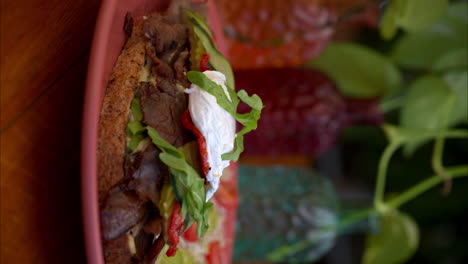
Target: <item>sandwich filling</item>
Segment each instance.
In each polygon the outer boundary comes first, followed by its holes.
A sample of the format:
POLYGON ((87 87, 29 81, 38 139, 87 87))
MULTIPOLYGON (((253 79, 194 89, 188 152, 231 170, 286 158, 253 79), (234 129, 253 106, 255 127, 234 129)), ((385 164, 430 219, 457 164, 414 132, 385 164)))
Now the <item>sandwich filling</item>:
MULTIPOLYGON (((126 82, 138 80, 132 92, 133 99, 113 84, 113 78, 108 83, 117 99, 125 98, 129 101, 128 123, 126 129, 126 143, 122 179, 100 197, 102 236, 106 263, 116 264, 125 263, 153 263, 163 250, 164 258, 176 256, 179 243, 195 252, 198 257, 223 244, 220 228, 223 217, 211 216, 222 211, 223 203, 215 201, 216 205, 210 201, 220 185, 220 179, 225 168, 229 166, 231 160, 236 161, 243 150, 243 135, 256 128, 263 104, 257 95, 250 96, 244 91, 235 92, 232 71, 226 60, 212 44, 212 34, 199 14, 185 10, 189 23, 181 23, 181 18, 163 16, 156 14, 146 17, 133 26, 132 20, 127 17, 125 29, 129 37, 123 55, 129 46, 139 51, 132 56, 144 57, 138 77, 126 82), (236 112, 240 100, 252 108, 251 112, 240 114, 236 112), (236 135, 236 121, 244 126, 236 135), (209 231, 220 233, 206 235, 201 243, 197 241, 209 231)), ((126 112, 108 105, 101 113, 101 122, 112 125, 112 119, 106 116, 117 116, 120 121, 126 112)), ((114 68, 113 77, 126 76, 125 67, 114 68)), ((107 164, 107 156, 103 155, 99 161, 107 164)), ((116 65, 128 63, 120 58, 116 65)), ((136 64, 132 58, 129 63, 136 64)))
MULTIPOLYGON (((124 166, 124 178, 114 187, 110 190, 101 208, 101 224, 104 243, 104 256, 107 263, 138 263, 146 261, 152 263, 167 242, 165 236, 164 212, 160 209, 160 202, 162 198, 162 188, 170 183, 170 170, 159 158, 162 151, 152 143, 146 134, 146 127, 150 127, 157 131, 164 140, 177 148, 181 148, 196 138, 181 125, 180 117, 188 106, 188 99, 183 89, 190 85, 185 74, 190 68, 189 52, 191 47, 191 30, 189 25, 178 23, 172 19, 155 14, 132 26, 133 32, 129 33, 137 36, 139 33, 144 41, 144 51, 145 61, 142 67, 139 80, 130 107, 129 119, 127 127, 127 145, 124 166)), ((170 203, 168 210, 172 210, 173 199, 170 203)))

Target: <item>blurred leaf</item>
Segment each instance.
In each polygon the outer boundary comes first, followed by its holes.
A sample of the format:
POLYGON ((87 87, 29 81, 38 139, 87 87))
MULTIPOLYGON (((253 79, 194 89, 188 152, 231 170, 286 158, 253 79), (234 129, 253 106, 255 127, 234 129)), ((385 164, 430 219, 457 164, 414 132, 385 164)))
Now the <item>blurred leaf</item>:
POLYGON ((399 66, 410 69, 425 69, 429 68, 436 58, 440 57, 443 54, 451 50, 460 48, 463 44, 458 40, 450 36, 445 36, 424 32, 423 33, 407 35, 399 40, 392 52, 391 57, 399 66))
POLYGON ((380 33, 384 39, 391 39, 396 33, 398 28, 401 28, 408 32, 417 32, 425 29, 430 26, 439 19, 446 7, 448 2, 447 0, 392 0, 387 7, 380 26, 380 33))
POLYGON ((433 31, 439 31, 444 32, 447 34, 456 34, 460 37, 464 39, 465 43, 467 42, 466 36, 467 32, 468 18, 468 3, 465 1, 457 1, 459 2, 451 3, 448 7, 444 15, 441 20, 442 22, 435 25, 430 29, 433 31))
POLYGON ((424 142, 429 140, 433 140, 439 137, 444 137, 444 136, 456 138, 468 138, 468 134, 467 130, 459 129, 443 129, 436 131, 427 130, 421 129, 413 129, 405 127, 392 125, 387 123, 382 126, 382 127, 389 142, 392 144, 398 145, 399 144, 416 143, 424 142))
POLYGON ((402 2, 400 0, 396 0, 391 2, 390 2, 383 16, 379 27, 382 38, 386 39, 390 39, 394 37, 396 33, 398 28, 396 18, 398 15, 398 4, 402 2))
POLYGON ((443 79, 435 75, 426 75, 416 80, 410 84, 408 94, 404 105, 401 110, 401 126, 408 128, 433 130, 442 128, 441 113, 443 106, 453 95, 451 90, 443 79))
POLYGON ((432 69, 436 71, 442 71, 457 68, 467 67, 468 65, 468 48, 464 47, 466 48, 461 48, 453 50, 451 50, 443 54, 438 58, 435 61, 432 66, 432 69))
POLYGON ((466 30, 468 26, 468 8, 467 3, 455 3, 446 8, 444 15, 441 19, 426 30, 416 33, 411 33, 406 35, 399 40, 392 51, 391 56, 394 62, 403 67, 411 69, 428 69, 434 62, 438 58, 450 51, 467 47, 466 30))
MULTIPOLYGON (((401 110, 401 119, 400 117, 401 126, 405 128, 426 131, 436 131, 453 125, 466 119, 467 107, 467 79, 466 72, 457 73, 453 72, 445 75, 444 79, 435 75, 427 75, 420 78, 415 81, 410 85, 407 98, 401 110)), ((404 151, 407 156, 427 140, 421 139, 409 141, 405 146, 404 151)))
POLYGON ((393 143, 400 142, 406 139, 405 134, 405 133, 400 127, 388 124, 384 124, 382 127, 389 142, 393 143))
POLYGON ((461 122, 468 123, 468 69, 461 71, 447 72, 449 73, 444 74, 443 79, 451 89, 455 96, 455 101, 451 113, 450 113, 447 125, 450 126, 455 125, 461 122))
POLYGON ((368 98, 395 93, 400 88, 401 80, 401 74, 391 61, 377 52, 366 47, 355 44, 347 43, 338 43, 329 45, 325 51, 318 57, 305 65, 307 67, 315 67, 326 73, 330 78, 334 80, 341 92, 346 96, 362 98, 368 98))
POLYGON ((382 216, 380 227, 380 232, 377 234, 368 234, 366 242, 366 248, 363 257, 362 264, 390 264, 403 263, 411 257, 417 249, 419 242, 419 233, 418 226, 410 216, 397 211, 393 211, 382 216))
POLYGON ((404 10, 400 15, 397 20, 398 25, 406 31, 411 32, 415 32, 423 30, 430 26, 440 18, 447 6, 449 0, 405 0, 404 10))

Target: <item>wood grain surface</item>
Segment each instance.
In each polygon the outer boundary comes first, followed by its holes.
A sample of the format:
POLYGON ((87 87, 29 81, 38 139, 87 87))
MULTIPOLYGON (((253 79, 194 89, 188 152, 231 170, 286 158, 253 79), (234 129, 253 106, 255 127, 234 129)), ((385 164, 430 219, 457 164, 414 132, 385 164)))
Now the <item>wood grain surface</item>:
POLYGON ((1 91, 1 132, 0 229, 0 263, 34 263, 38 264, 71 263, 85 263, 81 221, 80 188, 80 142, 83 96, 88 58, 94 26, 100 4, 99 0, 1 0, 1 65, 0 79, 1 91))

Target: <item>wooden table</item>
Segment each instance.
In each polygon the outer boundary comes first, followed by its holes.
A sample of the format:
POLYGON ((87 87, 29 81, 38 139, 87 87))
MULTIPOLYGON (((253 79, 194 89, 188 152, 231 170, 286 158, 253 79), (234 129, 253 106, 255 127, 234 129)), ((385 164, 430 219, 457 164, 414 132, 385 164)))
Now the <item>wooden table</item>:
POLYGON ((70 263, 85 263, 81 221, 80 188, 80 137, 83 96, 89 50, 100 1, 95 0, 1 0, 1 126, 0 130, 1 140, 1 219, 0 263, 32 263, 39 264, 70 263))

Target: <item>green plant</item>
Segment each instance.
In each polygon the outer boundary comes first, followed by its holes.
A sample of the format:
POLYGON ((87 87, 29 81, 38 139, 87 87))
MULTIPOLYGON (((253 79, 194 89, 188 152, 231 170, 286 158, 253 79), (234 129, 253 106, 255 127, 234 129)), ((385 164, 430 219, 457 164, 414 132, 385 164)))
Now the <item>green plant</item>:
MULTIPOLYGON (((398 35, 388 54, 382 54, 368 47, 353 43, 336 43, 329 46, 322 55, 304 66, 317 68, 326 73, 333 79, 343 94, 354 97, 365 98, 378 96, 382 97, 381 110, 385 113, 397 113, 399 117, 398 124, 383 124, 382 128, 388 140, 388 144, 382 153, 378 166, 373 204, 371 208, 352 214, 342 219, 338 226, 329 227, 343 232, 356 223, 371 216, 379 216, 379 232, 368 234, 362 264, 403 263, 411 257, 418 247, 419 235, 417 222, 409 215, 400 211, 400 207, 441 182, 445 184, 445 192, 449 192, 452 179, 468 176, 468 164, 445 167, 443 161, 445 139, 468 139, 468 130, 455 128, 460 124, 468 122, 468 41, 467 37, 468 23, 468 6, 466 2, 454 2, 449 4, 447 0, 391 0, 388 5, 379 29, 383 39, 390 40, 398 35), (393 154, 401 147, 408 158, 421 146, 433 141, 433 151, 431 163, 434 174, 399 194, 386 199, 385 190, 387 171, 393 154)), ((279 260, 303 249, 316 241, 310 239, 285 247, 273 254, 274 260, 279 260)))

